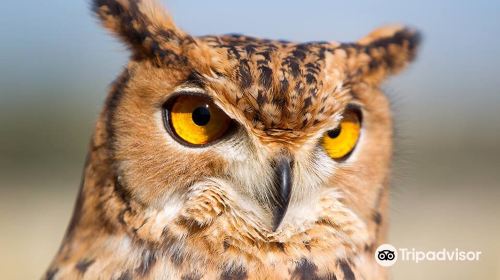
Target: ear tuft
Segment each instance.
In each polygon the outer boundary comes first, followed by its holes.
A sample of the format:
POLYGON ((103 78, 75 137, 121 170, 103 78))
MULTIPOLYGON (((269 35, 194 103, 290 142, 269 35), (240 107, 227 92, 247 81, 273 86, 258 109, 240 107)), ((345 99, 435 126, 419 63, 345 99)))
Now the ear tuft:
POLYGON ((375 83, 379 83, 388 75, 394 74, 404 68, 415 58, 421 39, 420 33, 414 29, 399 25, 392 25, 379 28, 375 30, 354 44, 349 44, 347 48, 351 48, 349 56, 357 62, 350 65, 356 65, 356 69, 350 69, 353 75, 361 76, 363 80, 375 83))
POLYGON ((104 27, 111 31, 125 43, 129 46, 136 58, 155 58, 164 63, 174 64, 185 63, 186 59, 183 55, 183 49, 185 44, 192 43, 193 39, 177 28, 167 13, 157 1, 153 0, 93 0, 92 5, 92 9, 101 21, 104 27))
POLYGON ((386 63, 390 71, 398 71, 415 58, 416 52, 421 40, 421 36, 419 32, 413 29, 400 25, 391 25, 376 29, 362 39, 358 41, 359 44, 367 47, 370 52, 385 52, 385 56, 378 57, 380 63, 386 63))

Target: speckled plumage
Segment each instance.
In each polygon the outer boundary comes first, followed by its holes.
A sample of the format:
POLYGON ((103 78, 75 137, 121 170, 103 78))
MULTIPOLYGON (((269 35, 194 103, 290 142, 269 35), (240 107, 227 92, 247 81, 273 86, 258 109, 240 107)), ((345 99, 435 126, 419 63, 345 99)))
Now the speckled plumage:
POLYGON ((95 129, 74 214, 61 247, 46 275, 46 279, 385 279, 386 271, 377 265, 373 258, 374 249, 384 240, 387 227, 387 207, 392 125, 388 101, 378 88, 384 77, 400 70, 414 57, 419 38, 414 30, 398 26, 382 27, 354 44, 328 42, 298 43, 258 39, 240 35, 193 37, 176 28, 170 18, 153 0, 94 0, 93 7, 103 24, 128 45, 132 53, 129 64, 114 84, 95 129), (194 91, 208 96, 240 126, 228 139, 204 148, 191 148, 179 144, 166 133, 161 116, 162 106, 170 95, 180 91, 194 91), (324 132, 335 127, 348 104, 356 104, 363 112, 363 131, 357 147, 346 161, 335 161, 326 156, 318 142, 324 132), (275 159, 285 155, 293 159, 293 182, 290 204, 281 224, 275 230, 272 223, 272 170, 275 159))

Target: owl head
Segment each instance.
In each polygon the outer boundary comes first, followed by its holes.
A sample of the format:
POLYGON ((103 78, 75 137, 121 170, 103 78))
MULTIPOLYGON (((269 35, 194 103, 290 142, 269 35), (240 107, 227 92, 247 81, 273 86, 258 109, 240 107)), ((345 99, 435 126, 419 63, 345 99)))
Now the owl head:
MULTIPOLYGON (((378 29, 355 43, 321 42, 300 43, 262 39, 239 35, 193 37, 177 28, 162 7, 150 0, 94 0, 93 10, 105 27, 127 45, 131 53, 130 61, 113 86, 94 137, 94 149, 104 149, 105 153, 92 159, 110 166, 103 176, 112 178, 112 188, 106 195, 116 194, 124 211, 103 210, 105 215, 115 215, 132 229, 133 234, 159 242, 167 235, 188 239, 192 236, 203 236, 207 247, 251 251, 258 243, 261 248, 279 248, 295 252, 302 248, 313 250, 317 248, 370 248, 383 236, 392 146, 392 123, 388 100, 378 87, 384 79, 402 69, 414 58, 419 39, 418 32, 402 26, 389 26, 378 29)), ((101 165, 94 163, 94 171, 101 165)))

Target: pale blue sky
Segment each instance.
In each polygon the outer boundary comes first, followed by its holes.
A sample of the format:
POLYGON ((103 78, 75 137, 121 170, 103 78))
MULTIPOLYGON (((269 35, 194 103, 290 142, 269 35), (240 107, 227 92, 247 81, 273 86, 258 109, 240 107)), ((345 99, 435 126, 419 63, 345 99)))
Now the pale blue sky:
MULTIPOLYGON (((417 1, 317 1, 230 1, 163 0, 179 26, 195 35, 237 32, 251 35, 300 41, 311 40, 326 40, 353 41, 379 25, 396 22, 407 23, 420 29, 424 35, 424 44, 417 62, 402 75, 386 84, 389 93, 406 104, 410 118, 417 117, 423 108, 428 113, 446 108, 458 114, 465 113, 464 107, 484 108, 479 113, 496 109, 500 96, 499 92, 500 82, 498 67, 500 63, 500 1, 433 1, 429 0, 417 1)), ((56 104, 82 104, 73 110, 89 110, 97 112, 108 85, 126 62, 127 54, 124 47, 102 29, 89 11, 89 0, 54 0, 48 1, 25 0, 4 2, 0 11, 0 107, 10 109, 28 105, 33 106, 43 101, 49 101, 56 104)))

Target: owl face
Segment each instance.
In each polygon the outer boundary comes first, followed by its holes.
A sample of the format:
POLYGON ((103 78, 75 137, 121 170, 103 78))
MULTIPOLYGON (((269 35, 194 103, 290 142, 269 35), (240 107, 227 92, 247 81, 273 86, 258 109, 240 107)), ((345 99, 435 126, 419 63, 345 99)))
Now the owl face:
POLYGON ((378 88, 384 77, 402 68, 413 58, 418 36, 412 30, 397 26, 379 29, 356 43, 346 44, 331 42, 299 43, 265 40, 237 35, 193 37, 176 28, 164 11, 151 1, 130 1, 125 5, 118 1, 97 1, 96 12, 107 26, 131 48, 131 59, 108 98, 106 115, 110 151, 121 190, 145 211, 161 211, 164 216, 163 222, 168 223, 180 217, 199 227, 222 221, 228 225, 244 224, 245 231, 264 238, 285 241, 320 225, 340 234, 355 235, 367 243, 366 236, 372 225, 380 223, 379 207, 384 200, 391 154, 392 125, 388 101, 378 88))

